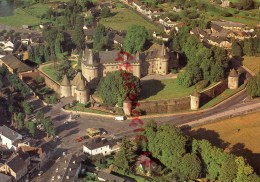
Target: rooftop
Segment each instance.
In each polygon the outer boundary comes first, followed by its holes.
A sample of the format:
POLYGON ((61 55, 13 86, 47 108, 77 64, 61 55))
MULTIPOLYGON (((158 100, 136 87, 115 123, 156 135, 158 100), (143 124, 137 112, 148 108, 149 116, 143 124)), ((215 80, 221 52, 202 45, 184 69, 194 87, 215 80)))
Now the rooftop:
POLYGON ((1 58, 1 59, 5 65, 6 65, 12 69, 16 72, 18 73, 23 72, 32 71, 32 68, 31 68, 25 64, 21 61, 19 60, 14 56, 10 54, 8 55, 7 55, 1 58))
POLYGON ((8 127, 4 125, 1 127, 0 128, 0 134, 13 141, 19 138, 20 137, 22 137, 22 135, 21 135, 15 131, 8 127))

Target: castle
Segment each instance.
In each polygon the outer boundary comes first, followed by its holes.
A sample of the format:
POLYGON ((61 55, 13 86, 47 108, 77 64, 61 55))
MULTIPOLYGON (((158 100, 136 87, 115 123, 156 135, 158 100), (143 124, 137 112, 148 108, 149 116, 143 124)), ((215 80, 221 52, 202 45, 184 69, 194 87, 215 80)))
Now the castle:
POLYGON ((168 74, 171 69, 175 66, 176 59, 174 59, 173 53, 169 53, 167 49, 164 44, 157 50, 149 50, 142 53, 138 52, 134 55, 123 53, 119 50, 107 51, 101 51, 94 53, 93 50, 86 48, 83 54, 82 60, 81 64, 82 74, 89 84, 89 86, 95 88, 102 77, 106 76, 110 72, 115 71, 120 69, 127 70, 133 73, 136 77, 141 78, 145 76, 155 74, 164 75, 168 74))
POLYGON ((164 44, 158 49, 154 51, 154 49, 146 51, 142 53, 137 52, 135 55, 128 54, 118 50, 93 52, 93 50, 86 48, 83 52, 81 64, 81 68, 82 72, 78 72, 74 79, 70 82, 65 74, 61 83, 60 91, 61 97, 65 97, 74 96, 78 102, 84 104, 88 102, 90 97, 88 88, 96 88, 100 79, 107 75, 110 72, 120 70, 120 69, 129 71, 134 75, 139 78, 149 75, 155 74, 164 75, 168 74, 169 70, 176 66, 176 60, 173 53, 169 53, 167 49, 164 44))

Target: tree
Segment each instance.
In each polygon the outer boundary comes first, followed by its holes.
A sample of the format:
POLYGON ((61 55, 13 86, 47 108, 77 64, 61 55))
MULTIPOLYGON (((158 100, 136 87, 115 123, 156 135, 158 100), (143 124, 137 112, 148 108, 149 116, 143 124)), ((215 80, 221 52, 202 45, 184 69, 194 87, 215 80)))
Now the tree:
POLYGON ((24 112, 26 116, 26 120, 27 119, 29 115, 33 112, 33 105, 26 101, 25 101, 23 102, 22 103, 22 107, 24 112))
POLYGON ((189 72, 185 71, 186 72, 182 72, 178 74, 177 80, 176 80, 178 84, 183 86, 185 87, 189 87, 193 84, 191 76, 189 72))
POLYGON ((75 28, 73 32, 72 39, 74 43, 75 43, 78 50, 80 51, 84 49, 85 47, 85 37, 83 29, 84 24, 84 20, 82 16, 80 15, 79 14, 76 18, 75 28))
POLYGON ((65 74, 67 75, 69 79, 72 79, 74 77, 74 73, 75 74, 73 69, 71 65, 71 61, 70 61, 66 58, 64 58, 64 59, 59 62, 59 63, 55 68, 55 74, 59 82, 62 79, 65 74))
POLYGON ((44 119, 42 123, 47 134, 47 138, 50 136, 55 136, 56 132, 56 131, 52 122, 49 118, 44 118, 44 119))
POLYGON ((232 43, 232 48, 231 46, 232 50, 232 56, 238 57, 242 57, 243 51, 241 47, 238 42, 234 41, 232 43))
POLYGON ((105 29, 104 25, 100 24, 99 23, 95 29, 94 28, 93 41, 93 48, 95 51, 99 51, 104 49, 105 46, 107 41, 106 36, 105 29))
POLYGON ((238 3, 237 1, 236 6, 240 9, 242 9, 247 10, 252 8, 254 4, 254 1, 252 0, 238 0, 238 3))
POLYGON ((253 46, 254 43, 252 38, 248 39, 246 39, 244 40, 244 44, 243 51, 245 55, 249 56, 253 56, 255 54, 254 45, 253 46))
POLYGON ((44 113, 41 111, 37 111, 35 115, 35 117, 37 124, 42 123, 44 119, 44 113))
POLYGON ((30 134, 32 134, 32 136, 35 136, 36 128, 36 124, 34 122, 30 121, 28 123, 28 129, 30 134))
POLYGON ((143 51, 149 40, 149 36, 148 32, 144 26, 136 25, 131 25, 127 30, 127 32, 126 37, 125 37, 123 46, 124 50, 132 54, 134 54, 138 51, 143 51))
POLYGON ((111 16, 111 12, 109 7, 108 6, 104 6, 101 11, 101 16, 102 18, 106 18, 110 16, 111 16))
POLYGON ((196 179, 198 178, 200 174, 202 169, 202 165, 200 160, 196 155, 192 153, 187 153, 189 154, 185 154, 182 158, 182 160, 179 167, 180 169, 181 182, 182 181, 184 181, 188 179, 196 179))
POLYGON ((126 71, 119 70, 121 71, 114 71, 110 73, 105 77, 102 78, 98 85, 97 92, 98 94, 102 99, 105 104, 112 105, 118 104, 118 105, 122 106, 122 101, 127 97, 128 97, 132 100, 133 100, 137 99, 140 93, 140 79, 136 77, 131 73, 130 73, 126 71))
POLYGON ((62 56, 63 50, 62 45, 64 40, 64 36, 63 33, 59 32, 58 34, 57 32, 57 36, 55 40, 55 55, 56 55, 58 59, 62 59, 64 57, 62 56))
POLYGON ((211 79, 209 79, 213 82, 216 82, 221 81, 224 77, 224 70, 220 64, 216 64, 212 66, 211 69, 211 79))
POLYGON ((132 149, 132 144, 131 146, 130 140, 128 140, 125 136, 120 144, 120 149, 116 154, 114 158, 113 164, 118 168, 121 170, 123 170, 125 172, 129 171, 131 166, 134 161, 135 154, 134 153, 132 149))
POLYGON ((17 117, 18 125, 18 129, 21 130, 24 126, 24 114, 20 112, 21 113, 18 113, 17 117))
POLYGON ((257 76, 255 76, 248 81, 247 87, 247 91, 251 97, 260 97, 260 71, 257 76))

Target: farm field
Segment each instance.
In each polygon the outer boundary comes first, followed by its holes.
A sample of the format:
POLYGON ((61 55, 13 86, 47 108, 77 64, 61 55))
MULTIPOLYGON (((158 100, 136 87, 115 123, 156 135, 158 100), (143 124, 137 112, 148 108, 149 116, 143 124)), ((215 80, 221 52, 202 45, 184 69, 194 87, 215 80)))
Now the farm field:
POLYGON ((256 74, 258 74, 258 73, 260 70, 260 57, 253 57, 245 56, 243 61, 244 66, 245 66, 249 69, 256 74))
POLYGON ((244 156, 257 172, 260 175, 260 141, 259 139, 260 135, 260 112, 254 113, 238 117, 227 119, 219 122, 208 124, 198 127, 193 128, 188 134, 195 138, 200 139, 206 139, 216 146, 220 147, 230 152, 235 154, 244 156))
POLYGON ((48 6, 44 4, 40 4, 40 3, 31 6, 27 8, 21 8, 23 7, 17 8, 16 8, 13 16, 0 17, 0 24, 3 24, 15 27, 20 27, 23 25, 31 25, 31 26, 40 24, 41 23, 48 21, 46 20, 42 20, 41 17, 48 9, 48 6))
POLYGON ((100 23, 107 27, 110 27, 114 29, 119 31, 122 30, 127 30, 127 28, 131 25, 135 24, 136 25, 140 25, 145 26, 148 30, 155 31, 160 31, 160 27, 156 26, 148 21, 138 14, 128 9, 124 8, 119 8, 117 9, 113 9, 112 12, 114 15, 110 17, 106 18, 101 18, 100 23))

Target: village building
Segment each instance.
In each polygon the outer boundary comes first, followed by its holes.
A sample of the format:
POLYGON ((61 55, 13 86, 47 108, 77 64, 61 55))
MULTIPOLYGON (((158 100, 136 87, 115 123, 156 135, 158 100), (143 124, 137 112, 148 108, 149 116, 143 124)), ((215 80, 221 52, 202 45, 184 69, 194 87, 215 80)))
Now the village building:
POLYGON ((3 182, 12 182, 12 177, 8 175, 1 173, 0 174, 0 181, 3 182))
POLYGON ((83 152, 93 156, 94 155, 96 155, 101 154, 105 156, 110 154, 119 150, 119 147, 116 140, 109 140, 102 138, 95 138, 86 142, 83 146, 83 152))
POLYGON ((117 176, 113 174, 102 171, 98 171, 97 174, 98 180, 102 182, 110 181, 117 182, 126 182, 130 180, 125 179, 122 177, 117 176))
POLYGON ((3 145, 7 147, 7 148, 11 150, 15 150, 17 149, 17 145, 16 147, 15 142, 22 139, 22 135, 18 133, 10 128, 4 125, 0 127, 0 139, 1 145, 3 145))
POLYGON ((30 158, 29 154, 25 153, 20 151, 16 153, 7 160, 4 165, 0 166, 0 172, 5 174, 8 175, 12 176, 15 181, 18 181, 28 173, 28 167, 30 164, 30 158))

